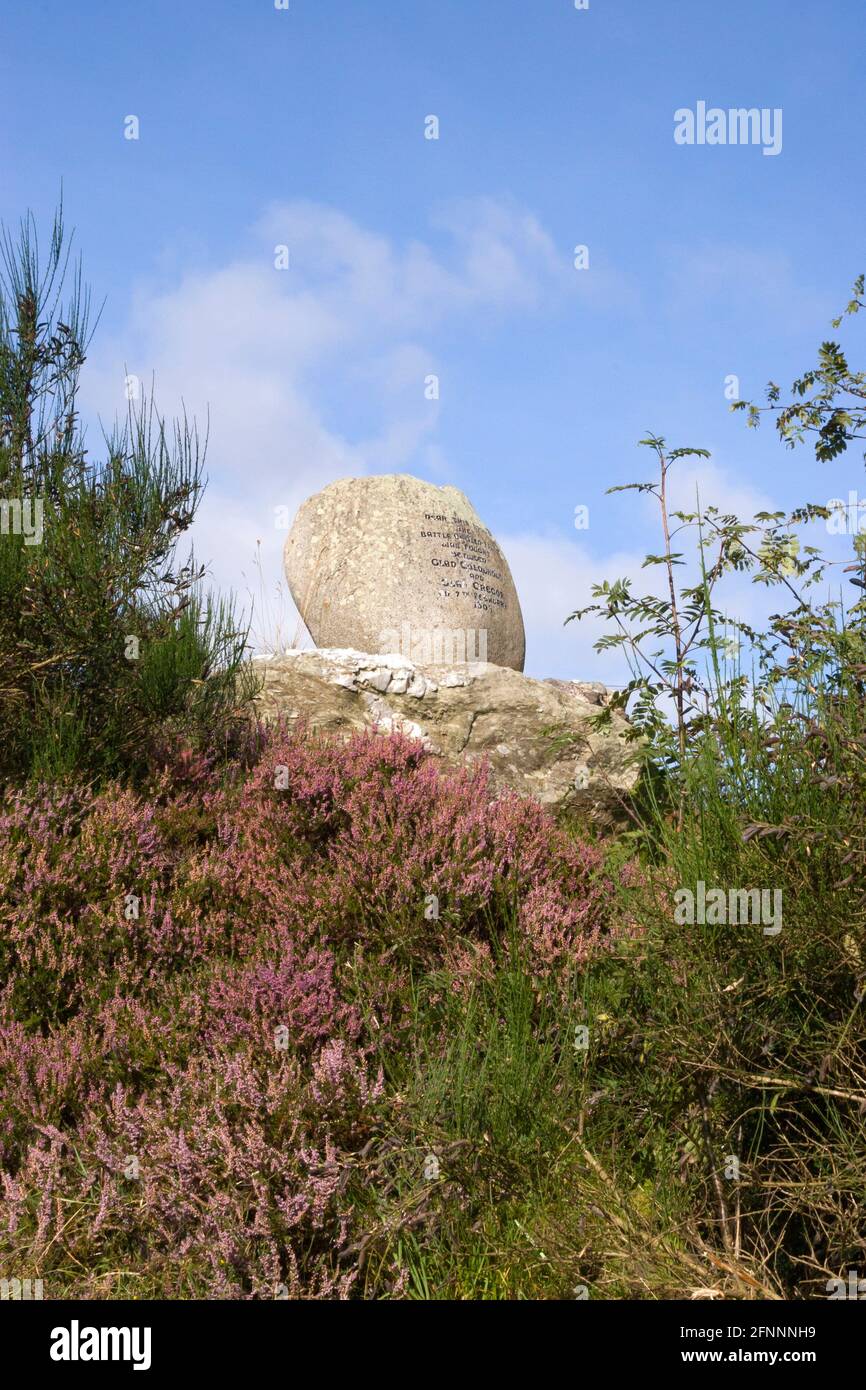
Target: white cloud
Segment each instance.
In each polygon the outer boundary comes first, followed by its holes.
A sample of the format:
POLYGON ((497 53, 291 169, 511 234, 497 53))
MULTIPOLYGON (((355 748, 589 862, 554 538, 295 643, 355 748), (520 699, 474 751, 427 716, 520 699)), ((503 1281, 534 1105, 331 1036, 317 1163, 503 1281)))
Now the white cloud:
POLYGON ((113 341, 98 343, 84 380, 86 413, 109 422, 125 413, 124 382, 127 372, 139 377, 147 390, 153 378, 159 409, 170 417, 184 407, 201 422, 209 415, 208 488, 192 535, 218 587, 242 587, 241 571, 250 567, 256 538, 261 540, 261 561, 270 582, 278 581, 284 532, 274 528, 274 507, 283 506, 292 515, 303 499, 337 477, 426 467, 440 479, 449 476, 450 463, 431 439, 439 406, 424 396, 424 378, 437 367, 430 334, 447 319, 528 311, 551 287, 559 272, 554 245, 535 219, 517 208, 482 200, 453 207, 439 219, 447 234, 443 253, 417 241, 400 247, 333 209, 302 201, 270 207, 253 232, 253 252, 213 272, 190 272, 169 290, 135 292, 127 326, 113 341), (282 272, 274 267, 274 247, 288 245, 291 268, 282 272), (334 420, 357 420, 352 439, 341 432, 334 420))
POLYGON ((606 631, 601 621, 592 617, 563 626, 571 613, 592 603, 592 584, 627 576, 637 578, 643 554, 622 551, 613 553, 600 560, 591 554, 586 545, 551 534, 522 533, 500 537, 500 544, 509 563, 521 603, 527 634, 526 674, 578 680, 602 680, 611 684, 623 684, 630 678, 623 657, 617 653, 599 654, 593 651, 593 643, 606 631))
MULTIPOLYGON (((738 479, 726 468, 712 457, 708 460, 688 458, 676 461, 668 476, 668 500, 670 509, 690 513, 696 511, 698 503, 703 511, 710 505, 716 506, 721 514, 733 514, 746 522, 760 511, 773 511, 777 505, 771 497, 748 482, 738 479)), ((651 514, 658 517, 657 504, 650 503, 651 514)))
MULTIPOLYGON (((628 493, 621 495, 618 505, 633 512, 623 515, 629 533, 639 538, 640 549, 617 549, 599 557, 599 523, 594 519, 587 540, 572 541, 557 534, 520 533, 500 538, 521 600, 527 632, 527 674, 623 685, 631 677, 625 657, 617 648, 599 654, 592 649, 596 639, 615 630, 595 616, 562 627, 569 614, 592 603, 592 585, 621 578, 630 580, 633 595, 668 596, 666 572, 661 566, 642 567, 645 553, 663 550, 658 503, 644 494, 628 493)), ((774 500, 713 461, 682 459, 670 473, 668 502, 670 510, 696 511, 696 486, 702 509, 715 504, 720 511, 749 521, 756 512, 775 510, 774 500)), ((758 627, 787 600, 778 590, 755 586, 748 574, 728 573, 715 592, 716 606, 731 618, 758 627)), ((673 550, 681 549, 687 563, 675 570, 677 589, 698 582, 693 532, 674 538, 673 550)))

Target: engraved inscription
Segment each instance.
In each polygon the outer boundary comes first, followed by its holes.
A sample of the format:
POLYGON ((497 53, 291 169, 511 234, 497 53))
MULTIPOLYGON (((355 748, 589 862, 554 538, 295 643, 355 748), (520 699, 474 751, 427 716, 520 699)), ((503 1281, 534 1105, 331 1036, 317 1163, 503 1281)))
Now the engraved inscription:
POLYGON ((438 542, 439 555, 432 556, 430 563, 436 572, 442 597, 463 599, 475 611, 507 610, 508 603, 504 589, 505 581, 499 565, 499 557, 490 537, 483 529, 455 515, 424 513, 420 538, 438 542))

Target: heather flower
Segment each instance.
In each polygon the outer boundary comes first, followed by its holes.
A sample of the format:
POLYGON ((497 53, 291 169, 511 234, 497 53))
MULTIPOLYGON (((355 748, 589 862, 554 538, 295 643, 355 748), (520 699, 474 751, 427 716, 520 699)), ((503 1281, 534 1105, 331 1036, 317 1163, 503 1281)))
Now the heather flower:
MULTIPOLYGON (((25 1249, 38 1269, 105 1269, 105 1251, 118 1247, 117 1267, 139 1270, 169 1297, 270 1298, 282 1287, 290 1297, 345 1298, 358 1286, 363 1204, 353 1200, 353 1184, 364 1180, 363 1158, 389 1121, 401 1120, 405 1099, 388 1085, 389 1061, 410 1045, 411 982, 427 975, 435 989, 469 990, 490 975, 500 954, 515 951, 541 988, 565 990, 574 972, 607 944, 614 893, 598 850, 561 833, 540 806, 511 794, 494 797, 485 766, 444 774, 416 741, 362 734, 346 742, 276 731, 256 734, 232 774, 215 783, 207 757, 176 751, 145 796, 126 788, 7 791, 0 802, 0 1136, 0 1259, 25 1249), (64 1255, 65 1230, 74 1213, 75 1260, 64 1255), (439 913, 424 915, 431 894, 439 913)), ((106 1296, 95 1274, 77 1276, 81 1296, 106 1296)), ((393 1287, 405 1288, 406 1270, 397 1270, 393 1287)))

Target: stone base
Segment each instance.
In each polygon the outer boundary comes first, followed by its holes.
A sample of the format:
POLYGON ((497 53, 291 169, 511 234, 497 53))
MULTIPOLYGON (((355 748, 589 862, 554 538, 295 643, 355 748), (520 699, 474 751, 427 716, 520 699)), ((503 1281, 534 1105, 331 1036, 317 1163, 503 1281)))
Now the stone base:
POLYGON ((628 720, 615 711, 609 730, 593 732, 586 722, 608 701, 609 693, 603 684, 532 679, 512 669, 478 661, 455 667, 417 666, 401 655, 369 655, 349 649, 294 650, 283 655, 254 658, 254 665, 263 682, 257 704, 264 719, 280 716, 316 729, 340 733, 373 728, 381 732, 400 731, 421 741, 426 749, 452 766, 487 757, 496 788, 509 787, 555 810, 573 807, 587 812, 604 825, 623 820, 624 802, 633 790, 638 777, 634 747, 624 740, 628 720))

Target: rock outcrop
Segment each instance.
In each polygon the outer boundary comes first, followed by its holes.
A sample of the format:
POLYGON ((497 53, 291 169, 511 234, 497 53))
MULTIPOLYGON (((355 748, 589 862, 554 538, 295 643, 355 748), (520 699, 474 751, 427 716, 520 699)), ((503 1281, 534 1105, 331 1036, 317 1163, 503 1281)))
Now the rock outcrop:
POLYGON ((381 732, 402 730, 451 767, 479 758, 488 758, 495 787, 509 787, 556 810, 572 807, 587 811, 603 826, 622 819, 623 804, 637 781, 633 747, 624 738, 628 725, 623 715, 615 711, 609 730, 593 731, 587 723, 610 698, 604 685, 529 678, 512 669, 484 662, 469 662, 451 667, 419 665, 398 654, 370 655, 350 649, 318 649, 254 659, 263 684, 258 699, 260 712, 266 719, 281 715, 290 723, 340 733, 373 728, 381 732))

